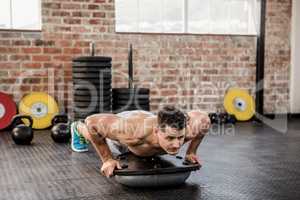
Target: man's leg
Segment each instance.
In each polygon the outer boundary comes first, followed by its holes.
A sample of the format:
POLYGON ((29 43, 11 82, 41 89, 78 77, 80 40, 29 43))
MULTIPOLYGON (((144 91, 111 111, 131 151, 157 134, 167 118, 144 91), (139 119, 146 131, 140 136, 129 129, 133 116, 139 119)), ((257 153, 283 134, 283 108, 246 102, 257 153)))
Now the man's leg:
MULTIPOLYGON (((126 146, 119 143, 110 139, 106 138, 107 145, 108 145, 111 150, 112 151, 119 154, 120 153, 124 153, 129 152, 128 148, 126 146)), ((79 134, 86 139, 85 140, 89 141, 93 144, 91 136, 85 123, 81 122, 77 122, 76 126, 78 134, 79 134)), ((82 152, 81 150, 80 152, 82 152)))
POLYGON ((83 123, 79 121, 76 121, 71 124, 71 149, 76 152, 84 152, 88 151, 88 145, 85 137, 89 135, 85 133, 87 131, 80 129, 78 129, 83 123))

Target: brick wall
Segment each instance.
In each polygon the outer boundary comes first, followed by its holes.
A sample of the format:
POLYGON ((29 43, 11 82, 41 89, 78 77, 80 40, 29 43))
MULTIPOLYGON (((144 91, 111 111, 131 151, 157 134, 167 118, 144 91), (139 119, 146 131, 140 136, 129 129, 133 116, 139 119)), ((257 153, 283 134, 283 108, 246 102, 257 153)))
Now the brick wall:
MULTIPOLYGON (((127 59, 129 43, 133 43, 134 51, 133 55, 135 84, 142 87, 151 87, 151 110, 156 111, 161 105, 174 104, 187 109, 200 109, 214 112, 218 108, 222 108, 221 102, 225 91, 228 86, 237 86, 249 89, 254 93, 255 83, 255 69, 256 41, 255 37, 239 36, 180 35, 138 34, 118 34, 114 32, 114 0, 42 0, 42 16, 43 26, 41 32, 0 31, 0 90, 13 94, 17 102, 23 95, 31 91, 45 91, 55 96, 61 106, 65 106, 70 111, 72 107, 72 74, 71 60, 76 57, 89 54, 89 42, 95 42, 97 55, 109 56, 113 58, 114 87, 126 87, 127 59)), ((288 105, 290 53, 290 34, 291 0, 268 0, 266 42, 266 83, 265 104, 264 108, 266 112, 282 112, 288 105)))

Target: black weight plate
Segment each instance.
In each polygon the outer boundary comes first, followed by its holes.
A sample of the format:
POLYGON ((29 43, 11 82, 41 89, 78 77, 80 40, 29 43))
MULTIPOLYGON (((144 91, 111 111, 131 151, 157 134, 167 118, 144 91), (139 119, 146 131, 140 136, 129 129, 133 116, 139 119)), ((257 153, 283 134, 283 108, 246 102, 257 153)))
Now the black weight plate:
POLYGON ((78 115, 84 115, 92 113, 97 113, 101 111, 109 111, 111 110, 111 106, 104 106, 102 107, 96 107, 91 109, 89 108, 90 109, 83 107, 78 107, 74 108, 74 113, 78 115))
POLYGON ((100 109, 104 110, 102 109, 111 109, 111 105, 109 104, 104 105, 103 103, 103 105, 99 105, 92 107, 93 106, 88 107, 90 106, 80 105, 74 105, 74 111, 78 113, 83 112, 81 113, 92 112, 99 111, 100 109))
POLYGON ((140 107, 147 108, 151 105, 149 104, 145 104, 137 105, 133 104, 123 105, 117 104, 113 104, 111 105, 115 108, 128 107, 140 107))
POLYGON ((124 105, 129 104, 148 104, 151 102, 148 100, 143 100, 135 101, 131 100, 127 101, 125 100, 119 100, 113 99, 113 103, 116 104, 124 105))
POLYGON ((111 57, 97 56, 84 56, 80 57, 73 59, 73 62, 97 62, 101 63, 106 62, 111 62, 112 60, 112 58, 111 57))
POLYGON ((84 67, 82 68, 86 67, 84 68, 92 67, 101 69, 106 68, 111 68, 112 66, 113 65, 109 62, 73 62, 72 65, 73 68, 79 68, 84 67))
POLYGON ((101 106, 104 105, 102 106, 112 105, 111 102, 107 101, 100 101, 102 102, 98 101, 97 102, 93 101, 76 101, 74 100, 73 102, 75 106, 82 107, 87 107, 91 105, 91 106, 93 105, 97 106, 101 106))
POLYGON ((106 100, 110 99, 111 101, 111 97, 109 93, 105 93, 101 94, 103 93, 100 94, 100 93, 96 95, 96 97, 90 95, 90 94, 85 95, 81 95, 84 94, 85 91, 79 90, 78 89, 79 94, 76 92, 74 92, 73 97, 84 99, 80 97, 85 97, 83 98, 87 100, 89 99, 93 99, 93 100, 97 98, 99 101, 102 100, 106 100), (83 93, 80 93, 81 92, 83 93))
POLYGON ((110 88, 112 84, 112 80, 110 79, 85 79, 73 78, 73 85, 75 84, 88 85, 92 84, 93 85, 101 85, 110 86, 110 88))
POLYGON ((91 90, 94 89, 101 90, 99 89, 106 91, 108 90, 111 91, 111 86, 107 84, 105 85, 106 84, 101 85, 95 84, 90 83, 92 84, 82 84, 82 82, 80 83, 74 84, 74 88, 75 90, 82 89, 88 90, 91 89, 91 90))
POLYGON ((74 114, 74 116, 76 120, 80 119, 84 119, 94 114, 105 113, 111 113, 111 110, 99 110, 99 111, 88 113, 81 114, 77 113, 74 114))
POLYGON ((73 85, 77 87, 75 88, 82 87, 87 88, 91 88, 95 86, 95 87, 99 88, 101 88, 99 87, 104 88, 102 87, 112 89, 111 84, 110 82, 105 83, 97 81, 87 81, 81 82, 83 81, 77 81, 75 82, 74 80, 73 85))
POLYGON ((98 104, 93 104, 82 102, 74 102, 74 107, 77 108, 82 109, 80 108, 95 110, 99 110, 99 108, 106 108, 106 107, 110 108, 111 107, 111 103, 110 105, 109 103, 100 105, 98 104))
POLYGON ((76 70, 71 74, 76 75, 83 75, 81 76, 86 75, 84 76, 94 75, 106 77, 111 77, 112 75, 111 71, 106 70, 90 71, 78 71, 76 70))
POLYGON ((77 80, 73 81, 73 84, 74 86, 79 85, 87 85, 84 87, 89 87, 89 86, 93 87, 94 86, 98 87, 100 86, 112 89, 111 82, 100 82, 97 80, 93 81, 95 80, 90 79, 87 81, 77 80))
POLYGON ((134 105, 126 106, 116 106, 114 105, 112 106, 113 110, 122 109, 138 110, 142 109, 143 110, 149 110, 150 106, 149 105, 147 106, 143 105, 145 106, 134 106, 136 105, 132 106, 134 105))
POLYGON ((107 101, 111 102, 111 100, 110 96, 99 96, 96 98, 97 97, 91 98, 89 97, 91 96, 84 95, 80 95, 76 94, 72 97, 74 97, 74 101, 77 101, 75 100, 82 101, 91 101, 89 100, 103 102, 109 102, 107 101), (85 98, 80 98, 82 97, 87 97, 85 98), (75 99, 76 97, 76 100, 75 99))
POLYGON ((93 97, 93 98, 90 96, 74 96, 74 101, 80 101, 78 102, 83 101, 87 101, 98 100, 100 102, 110 102, 111 100, 112 99, 108 96, 100 98, 101 97, 95 97, 97 98, 93 97))
POLYGON ((147 100, 151 97, 148 95, 137 95, 133 96, 133 95, 131 96, 122 94, 118 94, 112 93, 112 95, 114 99, 127 100, 135 99, 140 100, 147 100))
MULTIPOLYGON (((74 91, 74 96, 90 96, 91 94, 92 93, 88 90, 78 90, 78 89, 74 91)), ((105 97, 103 98, 108 97, 112 96, 111 95, 109 91, 107 92, 101 92, 100 94, 98 91, 96 95, 100 98, 101 97, 105 97)))
POLYGON ((151 91, 147 88, 130 88, 132 89, 128 88, 114 88, 113 91, 113 93, 118 94, 123 94, 128 95, 135 94, 148 95, 150 92, 151 91))
POLYGON ((94 73, 74 73, 72 74, 73 78, 91 78, 106 79, 111 79, 112 77, 112 76, 108 74, 94 73))
MULTIPOLYGON (((119 113, 125 111, 131 111, 136 110, 138 109, 136 108, 123 108, 121 109, 112 109, 113 113, 119 113)), ((151 111, 149 109, 145 109, 139 108, 138 110, 151 111)))
POLYGON ((101 69, 96 67, 82 67, 78 68, 73 68, 73 73, 91 73, 89 72, 100 73, 98 74, 103 73, 111 73, 111 72, 110 68, 105 69, 101 69))
POLYGON ((78 75, 78 73, 73 73, 72 76, 73 74, 72 78, 75 79, 82 80, 91 79, 106 80, 112 80, 112 76, 108 74, 101 74, 93 73, 95 74, 91 77, 84 75, 82 75, 82 73, 78 75), (81 77, 78 77, 79 76, 81 77))
POLYGON ((96 88, 95 90, 90 90, 82 88, 76 88, 74 91, 74 93, 79 94, 79 96, 84 95, 88 95, 92 96, 91 95, 100 97, 101 96, 111 96, 111 94, 110 90, 105 90, 102 88, 98 88, 100 89, 96 88))

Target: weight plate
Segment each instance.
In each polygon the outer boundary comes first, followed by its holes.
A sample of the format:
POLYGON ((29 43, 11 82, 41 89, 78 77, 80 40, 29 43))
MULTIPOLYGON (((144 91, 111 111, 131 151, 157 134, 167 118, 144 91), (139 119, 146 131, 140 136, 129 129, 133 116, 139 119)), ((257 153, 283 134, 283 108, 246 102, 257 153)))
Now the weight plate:
POLYGON ((148 100, 142 100, 136 101, 128 100, 130 101, 122 100, 115 100, 115 98, 112 102, 115 104, 123 105, 130 104, 139 104, 137 105, 141 104, 140 105, 144 104, 148 104, 151 102, 148 100))
POLYGON ((12 98, 7 94, 2 92, 0 92, 0 130, 8 127, 11 123, 12 118, 16 115, 17 111, 16 105, 12 98))
POLYGON ((100 98, 101 97, 97 98, 99 97, 95 98, 92 98, 91 96, 74 96, 74 101, 80 101, 78 102, 83 101, 88 101, 86 102, 92 101, 107 102, 111 102, 111 98, 108 96, 100 98))
POLYGON ((102 80, 96 79, 73 79, 73 84, 77 85, 78 84, 90 85, 90 84, 98 86, 101 85, 109 87, 111 87, 112 80, 108 79, 100 79, 102 80))
POLYGON ((129 96, 131 95, 118 94, 112 93, 113 99, 122 100, 135 100, 133 99, 142 100, 149 100, 150 96, 148 95, 135 95, 135 96, 133 95, 129 96))
POLYGON ((255 112, 255 105, 254 98, 249 94, 247 90, 245 90, 237 88, 232 88, 227 91, 225 95, 223 104, 226 111, 226 112, 235 116, 237 120, 242 121, 246 121, 250 119, 254 116, 255 112))
MULTIPOLYGON (((45 93, 39 92, 32 92, 34 93, 30 93, 22 98, 19 104, 19 113, 25 115, 30 115, 33 119, 33 126, 31 126, 35 129, 42 129, 47 128, 51 125, 51 121, 53 117, 59 113, 59 110, 58 105, 54 98, 49 95, 45 93)), ((24 121, 27 126, 29 122, 24 121)))
POLYGON ((73 59, 73 62, 85 62, 83 63, 88 62, 88 63, 91 62, 97 62, 101 63, 110 62, 112 61, 112 58, 111 57, 97 56, 82 56, 84 57, 80 57, 73 59))
POLYGON ((95 66, 73 66, 73 72, 92 72, 99 73, 106 72, 111 74, 111 66, 101 66, 103 67, 95 66))
POLYGON ((74 96, 91 96, 92 93, 93 96, 97 96, 100 100, 101 97, 106 98, 104 97, 109 97, 111 96, 110 91, 96 92, 94 93, 88 90, 80 90, 78 89, 74 91, 74 96))
POLYGON ((88 89, 86 90, 90 89, 95 88, 98 90, 101 89, 105 91, 109 90, 109 91, 111 90, 111 86, 109 85, 100 85, 92 84, 86 85, 88 84, 77 83, 79 84, 75 84, 74 87, 77 89, 75 90, 80 89, 88 89))
POLYGON ((150 94, 150 90, 147 88, 130 88, 132 89, 128 88, 114 88, 113 91, 114 94, 118 94, 131 95, 137 94, 142 95, 148 95, 150 94))
POLYGON ((80 71, 82 72, 73 71, 73 73, 71 74, 84 77, 95 77, 95 76, 97 77, 110 78, 112 77, 111 72, 103 71, 80 71))
POLYGON ((74 102, 74 106, 83 107, 90 107, 105 106, 103 107, 108 106, 112 105, 111 104, 110 102, 101 102, 103 104, 100 104, 100 102, 78 102, 74 102))
POLYGON ((111 107, 111 105, 101 106, 98 105, 94 106, 87 106, 81 105, 83 106, 75 105, 74 103, 74 111, 78 113, 87 113, 99 111, 99 109, 108 108, 110 109, 111 107))
POLYGON ((149 110, 150 106, 143 105, 139 106, 132 105, 126 106, 116 106, 114 105, 112 106, 113 110, 123 109, 138 110, 149 110))
POLYGON ((138 108, 122 108, 120 109, 112 109, 113 113, 119 113, 125 111, 140 110, 150 111, 150 109, 146 108, 148 109, 138 108))
POLYGON ((73 78, 96 78, 100 80, 103 79, 111 79, 112 77, 111 75, 104 73, 74 73, 72 74, 73 78))
POLYGON ((96 113, 100 113, 106 111, 104 112, 109 112, 111 111, 111 107, 103 107, 92 109, 90 110, 82 108, 77 108, 79 109, 74 110, 74 115, 76 116, 80 116, 82 117, 91 115, 96 113))

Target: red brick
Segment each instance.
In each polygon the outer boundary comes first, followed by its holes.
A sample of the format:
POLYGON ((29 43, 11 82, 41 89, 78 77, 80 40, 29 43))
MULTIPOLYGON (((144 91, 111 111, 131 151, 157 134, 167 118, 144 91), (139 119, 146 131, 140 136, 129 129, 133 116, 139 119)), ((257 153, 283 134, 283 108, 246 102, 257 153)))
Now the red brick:
POLYGON ((81 24, 81 19, 70 18, 66 18, 62 20, 64 21, 63 22, 66 24, 81 24))
POLYGON ((31 41, 27 40, 13 40, 12 43, 14 46, 30 46, 31 45, 31 41))
POLYGON ((45 8, 56 9, 60 9, 61 8, 61 4, 59 3, 44 3, 41 5, 45 8))
POLYGON ((71 61, 73 57, 72 56, 62 55, 60 56, 55 56, 54 55, 53 60, 58 61, 71 61))
POLYGON ((24 63, 21 65, 25 68, 41 68, 42 67, 41 63, 24 63))
POLYGON ((6 54, 17 53, 20 51, 16 48, 2 47, 0 47, 0 53, 2 54, 6 54))
POLYGON ((90 4, 89 6, 88 4, 88 9, 91 10, 98 10, 99 9, 99 5, 94 4, 90 4))
POLYGON ((44 48, 43 51, 44 54, 60 54, 62 52, 61 48, 44 48))
POLYGON ((14 54, 10 56, 9 59, 11 61, 21 61, 22 62, 31 60, 30 59, 30 55, 19 54, 15 54, 14 56, 14 54))
POLYGON ((162 90, 161 93, 162 96, 173 96, 178 94, 177 90, 162 90))
POLYGON ((82 49, 80 48, 64 48, 63 51, 64 54, 81 54, 82 53, 82 49))
POLYGON ((45 55, 34 55, 33 57, 32 55, 32 60, 38 62, 38 61, 42 62, 51 61, 51 56, 45 55))
POLYGON ((94 18, 105 18, 106 16, 105 12, 94 12, 93 15, 94 18))
POLYGON ((41 48, 35 47, 32 47, 28 48, 22 48, 22 53, 31 54, 36 54, 41 53, 41 48))

